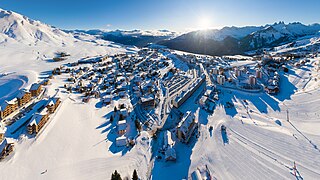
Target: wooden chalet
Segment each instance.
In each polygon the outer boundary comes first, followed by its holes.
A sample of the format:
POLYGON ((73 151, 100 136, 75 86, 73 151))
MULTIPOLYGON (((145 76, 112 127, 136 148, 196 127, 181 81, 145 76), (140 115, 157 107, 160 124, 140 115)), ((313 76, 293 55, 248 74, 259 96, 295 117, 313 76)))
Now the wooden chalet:
POLYGON ((36 83, 32 84, 32 85, 29 91, 30 91, 32 96, 35 97, 33 96, 38 96, 41 92, 42 85, 37 83, 36 83))
POLYGON ((31 97, 31 93, 25 90, 21 90, 17 96, 18 104, 19 108, 20 107, 28 103, 29 101, 30 103, 31 97))
POLYGON ((2 159, 9 155, 13 150, 13 145, 14 147, 13 143, 9 143, 6 138, 0 143, 0 159, 2 159))
POLYGON ((48 108, 44 108, 41 112, 34 115, 28 124, 27 129, 29 134, 35 134, 33 133, 37 134, 43 127, 47 122, 49 118, 48 108))
POLYGON ((2 119, 6 117, 12 113, 16 110, 18 109, 18 102, 17 98, 16 98, 12 99, 13 100, 3 102, 0 106, 0 118, 2 119))
POLYGON ((61 103, 60 98, 56 97, 58 98, 53 98, 49 99, 47 106, 46 104, 46 108, 47 108, 49 113, 51 114, 54 113, 57 108, 60 104, 61 103))

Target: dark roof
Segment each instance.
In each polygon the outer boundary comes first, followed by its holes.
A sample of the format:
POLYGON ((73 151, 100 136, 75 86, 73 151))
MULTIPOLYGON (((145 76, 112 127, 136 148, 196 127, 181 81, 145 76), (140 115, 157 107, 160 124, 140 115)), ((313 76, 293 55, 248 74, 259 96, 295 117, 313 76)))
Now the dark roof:
POLYGON ((32 85, 30 89, 30 91, 33 90, 38 90, 40 88, 40 84, 36 83, 32 84, 32 85))

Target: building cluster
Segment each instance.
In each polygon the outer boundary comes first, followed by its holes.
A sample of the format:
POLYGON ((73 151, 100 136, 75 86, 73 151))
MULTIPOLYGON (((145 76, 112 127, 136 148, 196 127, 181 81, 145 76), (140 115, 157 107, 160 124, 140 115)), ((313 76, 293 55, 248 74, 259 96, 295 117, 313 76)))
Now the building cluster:
POLYGON ((187 111, 178 125, 176 130, 177 136, 180 141, 184 143, 188 143, 191 137, 197 129, 199 127, 198 118, 198 114, 196 115, 190 111, 187 111))
POLYGON ((174 70, 174 75, 172 75, 169 79, 165 80, 164 84, 168 89, 169 96, 170 96, 180 91, 189 83, 196 77, 196 73, 193 71, 184 72, 180 72, 176 70, 174 70))
POLYGON ((0 127, 0 160, 1 160, 7 156, 12 152, 14 147, 14 143, 13 142, 9 142, 11 141, 5 137, 6 128, 1 122, 0 127))
POLYGON ((174 141, 172 139, 172 133, 168 130, 164 132, 163 141, 163 146, 162 150, 164 151, 165 156, 165 160, 168 161, 175 161, 176 159, 176 152, 174 148, 174 141))
POLYGON ((46 99, 47 102, 44 108, 38 112, 35 113, 32 117, 28 123, 27 128, 27 130, 30 135, 34 134, 38 134, 48 121, 49 119, 49 115, 54 113, 61 102, 59 97, 53 97, 55 98, 46 99))
POLYGON ((213 113, 216 103, 217 100, 219 100, 217 91, 216 90, 213 86, 207 86, 205 93, 203 95, 199 100, 199 105, 208 112, 213 113))
POLYGON ((204 81, 205 83, 205 77, 203 74, 203 76, 196 78, 186 89, 186 90, 181 91, 173 101, 173 106, 177 108, 179 108, 193 93, 201 86, 204 81))
POLYGON ((0 119, 3 119, 7 117, 15 112, 17 112, 18 109, 23 107, 32 100, 32 98, 38 97, 40 94, 42 90, 42 85, 38 83, 34 83, 28 91, 24 89, 20 90, 16 97, 10 100, 5 100, 0 106, 0 119))

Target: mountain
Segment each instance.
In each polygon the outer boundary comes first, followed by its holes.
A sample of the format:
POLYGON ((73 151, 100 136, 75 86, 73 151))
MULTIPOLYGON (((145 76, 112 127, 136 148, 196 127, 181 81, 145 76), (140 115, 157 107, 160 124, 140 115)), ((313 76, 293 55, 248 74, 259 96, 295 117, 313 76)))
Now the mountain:
POLYGON ((142 47, 146 46, 149 44, 154 44, 164 40, 168 40, 173 38, 179 35, 175 32, 170 31, 166 30, 150 30, 152 31, 134 30, 129 31, 123 30, 108 31, 100 30, 75 30, 73 31, 67 31, 65 32, 80 33, 84 33, 96 36, 105 40, 111 41, 122 44, 127 45, 132 45, 142 47))
POLYGON ((68 34, 56 28, 46 24, 30 19, 27 17, 14 12, 0 9, 0 42, 11 40, 17 41, 26 44, 35 44, 40 42, 54 44, 60 44, 73 37, 71 34, 68 34))
POLYGON ((263 48, 269 48, 282 45, 298 39, 305 36, 316 35, 320 32, 320 24, 306 25, 299 23, 293 23, 285 24, 284 22, 274 23, 275 24, 256 27, 252 26, 244 27, 226 27, 219 30, 203 30, 190 32, 169 40, 159 42, 159 44, 164 45, 170 48, 175 49, 197 53, 208 54, 212 55, 241 54, 246 52, 263 48))
POLYGON ((24 69, 24 65, 29 68, 30 64, 34 65, 35 71, 48 69, 52 69, 52 66, 58 65, 53 63, 49 64, 46 62, 51 62, 52 58, 55 57, 57 52, 66 52, 71 55, 67 61, 72 62, 83 57, 101 54, 112 54, 126 51, 123 46, 107 41, 88 34, 81 34, 77 35, 63 31, 60 29, 32 19, 12 11, 0 9, 0 66, 2 71, 7 71, 11 72, 16 70, 17 67, 24 69))

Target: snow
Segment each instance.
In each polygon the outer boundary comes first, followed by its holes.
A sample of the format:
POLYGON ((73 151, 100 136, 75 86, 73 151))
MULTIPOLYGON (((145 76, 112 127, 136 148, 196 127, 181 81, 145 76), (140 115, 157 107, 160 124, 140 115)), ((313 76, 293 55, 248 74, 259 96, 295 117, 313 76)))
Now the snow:
POLYGON ((205 30, 196 31, 195 34, 200 35, 204 35, 205 38, 214 40, 218 41, 222 41, 223 40, 227 37, 232 37, 238 39, 240 39, 252 33, 261 29, 261 27, 250 26, 244 27, 236 27, 232 26, 234 27, 225 27, 221 29, 205 30))
MULTIPOLYGON (((192 136, 188 144, 183 143, 178 140, 173 128, 169 143, 174 145, 167 150, 167 154, 176 157, 176 162, 167 162, 155 159, 152 152, 158 141, 151 138, 149 132, 143 131, 138 136, 133 127, 131 116, 126 122, 130 130, 130 136, 136 137, 134 147, 117 147, 117 140, 126 141, 128 137, 118 135, 116 130, 117 122, 109 122, 114 109, 110 106, 97 107, 99 99, 93 99, 88 103, 82 103, 80 94, 70 94, 61 90, 61 86, 66 82, 66 75, 56 76, 47 87, 46 96, 56 95, 61 98, 61 103, 55 113, 50 116, 48 122, 37 136, 29 136, 23 128, 19 129, 22 123, 28 122, 29 116, 24 117, 11 126, 7 126, 6 137, 15 142, 15 148, 13 153, 0 162, 0 179, 109 179, 115 169, 124 177, 130 177, 135 168, 143 180, 151 177, 155 179, 180 179, 187 178, 194 172, 208 169, 212 177, 219 179, 294 179, 292 169, 295 162, 300 175, 305 179, 320 179, 320 158, 318 145, 320 144, 319 121, 320 87, 319 76, 315 63, 320 61, 318 57, 300 68, 289 66, 289 73, 280 73, 280 94, 272 96, 263 92, 254 94, 233 90, 223 90, 220 96, 213 114, 209 114, 199 107, 197 103, 205 85, 200 86, 196 92, 178 109, 182 112, 198 112, 197 119, 200 124, 198 138, 192 136), (227 127, 226 133, 220 131, 222 123, 227 127), (226 107, 227 102, 233 103, 234 107, 226 107), (287 122, 287 113, 290 118, 287 122), (213 130, 209 131, 211 125, 213 130)), ((0 97, 2 101, 14 98, 22 88, 27 88, 48 76, 48 72, 64 63, 75 62, 84 57, 127 52, 135 52, 134 48, 127 49, 122 46, 107 41, 97 40, 94 36, 84 35, 76 37, 37 21, 32 20, 13 12, 0 10, 0 97), (55 62, 49 61, 57 51, 64 51, 70 53, 71 57, 62 62, 55 62)), ((188 65, 174 56, 168 55, 174 63, 185 71, 189 69, 188 65)), ((118 104, 131 104, 127 99, 115 99, 113 103, 118 104)), ((48 102, 41 101, 31 110, 31 114, 48 102)), ((234 65, 253 64, 253 61, 237 61, 234 65)), ((175 127, 175 121, 173 117, 167 122, 175 127)), ((129 109, 122 113, 131 113, 129 109)))

